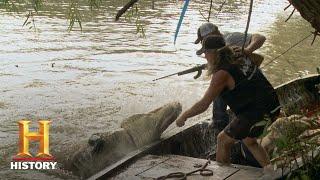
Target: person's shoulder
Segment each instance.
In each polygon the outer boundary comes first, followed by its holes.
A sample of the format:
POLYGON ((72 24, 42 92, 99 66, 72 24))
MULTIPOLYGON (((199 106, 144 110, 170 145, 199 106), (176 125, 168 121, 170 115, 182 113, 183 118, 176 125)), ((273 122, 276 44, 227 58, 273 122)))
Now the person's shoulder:
POLYGON ((225 35, 228 36, 241 36, 245 34, 241 32, 240 32, 226 32, 225 35))
POLYGON ((225 38, 228 42, 228 40, 232 40, 236 38, 243 37, 243 33, 239 32, 226 32, 223 34, 224 40, 225 38))
POLYGON ((227 68, 223 68, 219 69, 217 72, 216 71, 212 77, 214 79, 224 79, 229 77, 230 75, 227 68))
MULTIPOLYGON (((245 34, 240 32, 232 32, 224 34, 224 38, 227 44, 230 45, 241 46, 243 42, 244 36, 245 38, 245 34)), ((248 34, 247 37, 246 42, 250 42, 251 38, 251 34, 248 34)))
POLYGON ((211 83, 215 85, 216 86, 222 85, 222 86, 227 84, 227 82, 229 82, 231 77, 232 80, 232 76, 231 75, 228 71, 221 69, 219 70, 212 75, 211 83))

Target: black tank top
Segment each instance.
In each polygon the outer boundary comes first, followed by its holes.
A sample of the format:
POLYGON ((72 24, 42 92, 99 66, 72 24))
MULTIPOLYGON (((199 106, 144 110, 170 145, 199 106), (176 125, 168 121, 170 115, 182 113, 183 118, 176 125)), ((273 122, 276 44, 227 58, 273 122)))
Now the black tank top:
POLYGON ((280 105, 275 90, 266 78, 262 73, 260 69, 256 66, 249 62, 249 63, 240 66, 238 65, 230 65, 219 68, 219 69, 227 71, 233 78, 235 82, 235 87, 233 90, 229 90, 225 89, 221 94, 221 96, 225 102, 235 114, 239 114, 243 112, 253 111, 253 113, 257 113, 257 111, 261 113, 270 113, 280 107, 280 105))

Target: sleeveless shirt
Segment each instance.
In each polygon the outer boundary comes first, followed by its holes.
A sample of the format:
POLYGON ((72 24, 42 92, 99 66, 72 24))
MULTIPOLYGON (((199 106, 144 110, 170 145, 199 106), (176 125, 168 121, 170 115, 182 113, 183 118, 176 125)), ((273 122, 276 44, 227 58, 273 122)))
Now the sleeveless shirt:
POLYGON ((280 107, 280 104, 275 90, 266 78, 262 73, 260 69, 252 63, 250 64, 246 63, 243 65, 230 65, 219 68, 220 69, 228 72, 233 78, 235 82, 235 88, 231 90, 226 89, 222 91, 221 96, 225 102, 236 115, 243 112, 262 113, 270 113, 274 110, 280 107))

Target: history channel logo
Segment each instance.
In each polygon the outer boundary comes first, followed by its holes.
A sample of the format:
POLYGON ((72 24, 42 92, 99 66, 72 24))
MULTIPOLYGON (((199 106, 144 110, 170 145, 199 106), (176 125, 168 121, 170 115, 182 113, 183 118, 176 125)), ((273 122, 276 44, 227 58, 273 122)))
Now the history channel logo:
POLYGON ((49 149, 49 125, 51 121, 42 120, 38 121, 39 127, 38 132, 30 132, 29 127, 30 121, 24 120, 18 121, 19 129, 19 152, 13 159, 10 166, 11 169, 21 170, 38 169, 36 170, 53 169, 57 169, 57 162, 54 161, 54 157, 50 154, 49 149), (29 150, 29 141, 39 141, 39 148, 37 156, 32 156, 29 150))

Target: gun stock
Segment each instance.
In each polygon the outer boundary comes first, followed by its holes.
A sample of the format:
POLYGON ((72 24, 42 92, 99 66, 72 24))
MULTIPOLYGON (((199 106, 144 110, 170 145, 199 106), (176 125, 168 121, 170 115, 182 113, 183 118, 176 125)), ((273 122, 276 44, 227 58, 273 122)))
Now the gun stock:
MULTIPOLYGON (((203 71, 207 66, 207 64, 201 64, 189 69, 175 73, 158 78, 153 80, 154 81, 155 81, 169 77, 176 75, 180 76, 186 74, 192 73, 193 72, 197 72, 197 73, 194 77, 194 79, 196 79, 200 77, 202 73, 202 69, 203 71)), ((253 53, 248 56, 252 61, 255 65, 260 66, 264 58, 262 55, 254 53, 253 53)))

